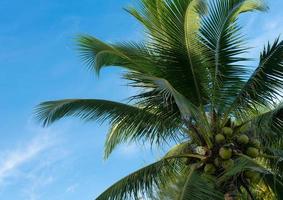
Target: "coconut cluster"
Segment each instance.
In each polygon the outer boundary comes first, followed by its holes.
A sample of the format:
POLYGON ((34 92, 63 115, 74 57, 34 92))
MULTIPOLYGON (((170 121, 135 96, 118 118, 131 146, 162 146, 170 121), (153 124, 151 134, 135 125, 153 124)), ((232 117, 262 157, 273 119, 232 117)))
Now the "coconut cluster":
MULTIPOLYGON (((210 150, 211 154, 207 160, 204 166, 203 171, 207 174, 213 175, 218 172, 224 171, 234 166, 235 160, 239 154, 243 154, 253 159, 259 156, 260 141, 256 139, 251 137, 247 134, 239 132, 239 133, 235 132, 231 127, 224 127, 221 132, 215 135, 214 138, 215 143, 214 147, 210 150)), ((258 175, 254 172, 250 171, 246 171, 244 174, 246 178, 252 181, 257 180, 258 175)))

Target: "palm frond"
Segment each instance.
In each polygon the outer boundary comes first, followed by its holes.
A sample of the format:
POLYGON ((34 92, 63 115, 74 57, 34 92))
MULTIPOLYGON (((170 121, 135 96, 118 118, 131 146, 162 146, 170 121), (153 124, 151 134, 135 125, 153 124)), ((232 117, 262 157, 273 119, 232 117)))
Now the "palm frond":
POLYGON ((86 121, 92 121, 94 120, 103 122, 108 119, 112 126, 118 125, 115 130, 120 134, 112 134, 108 136, 106 147, 108 150, 110 145, 112 149, 121 142, 130 141, 135 141, 145 139, 151 143, 156 143, 165 142, 170 136, 170 139, 177 138, 179 133, 180 121, 177 119, 165 118, 161 115, 158 115, 149 111, 138 107, 116 102, 97 99, 67 99, 64 100, 44 102, 39 105, 35 111, 37 117, 44 125, 48 125, 62 118, 70 116, 78 117, 86 121))
POLYGON ((200 16, 206 8, 206 4, 201 0, 150 0, 141 0, 138 8, 131 7, 127 9, 129 13, 133 15, 137 19, 145 26, 148 39, 146 43, 153 55, 155 59, 157 59, 156 65, 162 69, 164 73, 161 75, 154 75, 167 80, 179 91, 197 105, 205 104, 207 100, 207 82, 206 69, 200 65, 201 60, 195 54, 200 54, 198 48, 201 44, 196 41, 200 16), (180 77, 177 79, 174 77, 180 77))
POLYGON ((173 141, 178 142, 187 137, 180 128, 181 123, 178 119, 169 117, 167 118, 160 116, 152 114, 147 116, 147 118, 142 118, 146 116, 137 116, 137 112, 134 117, 126 118, 122 119, 118 122, 113 123, 107 135, 105 143, 104 154, 104 158, 107 159, 113 151, 119 144, 123 143, 134 142, 138 143, 142 142, 144 143, 148 143, 153 146, 154 145, 158 145, 168 144, 167 141, 173 141))
POLYGON ((255 133, 255 136, 259 138, 263 144, 269 146, 273 146, 282 147, 283 136, 282 131, 283 133, 283 104, 281 103, 276 108, 255 117, 251 122, 252 129, 255 133))
POLYGON ((166 185, 157 190, 151 199, 152 200, 176 200, 176 197, 180 196, 181 190, 183 186, 185 183, 186 177, 186 173, 178 175, 177 177, 171 180, 168 180, 166 185))
POLYGON ((199 175, 194 169, 195 168, 191 168, 189 172, 186 176, 186 179, 184 184, 182 185, 180 193, 176 199, 181 200, 188 200, 192 199, 197 200, 209 199, 214 200, 222 200, 224 195, 219 191, 216 189, 215 180, 210 180, 208 179, 204 176, 199 175))
POLYGON ((265 149, 266 154, 264 154, 262 159, 271 170, 275 173, 280 176, 283 176, 283 150, 281 149, 277 149, 273 147, 270 147, 265 149))
POLYGON ((282 197, 283 182, 282 175, 276 171, 272 171, 263 164, 262 165, 262 161, 259 162, 248 157, 244 155, 240 155, 240 157, 234 162, 236 162, 234 166, 232 167, 221 176, 218 180, 221 184, 222 181, 229 180, 229 178, 234 177, 243 178, 243 173, 247 170, 254 171, 252 172, 257 172, 260 176, 260 178, 258 182, 254 183, 254 185, 251 184, 247 186, 247 187, 251 189, 253 188, 257 188, 257 186, 264 184, 271 189, 274 194, 279 198, 276 199, 281 199, 283 196, 282 197))
POLYGON ((256 113, 261 112, 256 108, 263 106, 268 108, 273 107, 282 99, 283 72, 283 41, 279 41, 279 37, 273 44, 269 44, 265 47, 263 52, 261 53, 259 65, 236 98, 232 105, 228 110, 227 113, 233 112, 239 118, 244 121, 248 117, 250 117, 250 112, 251 110, 256 113))
POLYGON ((163 159, 159 161, 145 167, 131 174, 117 182, 95 199, 100 200, 105 200, 138 199, 139 196, 150 197, 155 192, 153 191, 159 188, 172 178, 183 170, 182 164, 179 159, 174 159, 163 159))
MULTIPOLYGON (((176 105, 176 109, 174 112, 180 115, 185 122, 184 126, 185 124, 189 129, 192 124, 197 125, 200 130, 202 136, 208 146, 212 146, 211 137, 211 132, 207 117, 203 109, 196 106, 188 99, 184 96, 171 85, 168 80, 158 77, 148 76, 141 74, 137 73, 127 74, 137 83, 133 83, 138 87, 141 82, 143 85, 149 85, 150 88, 154 88, 155 93, 159 94, 163 100, 167 100, 172 102, 176 105)), ((198 142, 202 141, 195 141, 198 142)))
POLYGON ((156 193, 152 199, 153 200, 192 200, 190 199, 201 200, 205 199, 218 200, 223 199, 223 194, 216 189, 215 180, 211 177, 201 176, 198 172, 193 170, 193 166, 190 169, 186 170, 181 174, 177 175, 175 179, 169 180, 167 181, 165 186, 160 188, 156 193))
POLYGON ((185 29, 184 34, 185 32, 185 41, 189 63, 190 68, 194 82, 195 87, 198 95, 199 102, 202 102, 202 98, 201 94, 200 89, 204 90, 208 95, 210 91, 209 91, 207 86, 209 85, 209 78, 205 76, 202 76, 202 82, 200 83, 197 82, 197 74, 204 74, 208 72, 207 67, 208 66, 203 65, 202 54, 202 45, 199 41, 198 39, 198 35, 200 27, 200 16, 206 11, 207 7, 205 1, 201 0, 193 0, 188 6, 185 14, 185 18, 184 23, 185 29))
POLYGON ((278 200, 283 199, 283 177, 281 177, 275 174, 270 173, 270 174, 265 175, 264 178, 263 177, 265 183, 270 187, 278 200))
POLYGON ((64 117, 71 116, 75 116, 87 121, 92 120, 102 120, 112 119, 113 121, 121 119, 128 115, 135 116, 133 115, 142 111, 140 108, 116 102, 98 99, 67 99, 63 100, 51 101, 40 103, 35 110, 36 118, 44 124, 42 125, 48 125, 64 117))
POLYGON ((188 153, 192 153, 193 148, 193 144, 192 146, 191 142, 183 142, 179 144, 178 144, 173 147, 166 153, 165 157, 168 157, 175 156, 188 153))
MULTIPOLYGON (((158 116, 162 116, 162 118, 159 122, 151 120, 151 118, 140 120, 138 124, 128 123, 125 120, 115 123, 108 135, 105 146, 105 157, 107 158, 111 153, 116 146, 123 141, 131 139, 132 137, 136 139, 142 136, 146 135, 148 140, 150 136, 153 136, 155 138, 160 138, 164 137, 168 132, 172 136, 171 139, 180 139, 176 136, 182 136, 182 134, 172 134, 175 130, 175 132, 179 130, 181 132, 182 125, 190 126, 191 120, 192 118, 196 122, 203 122, 199 126, 202 130, 202 135, 206 143, 210 146, 212 145, 210 137, 211 137, 208 122, 204 114, 186 98, 172 87, 172 86, 167 80, 160 78, 150 76, 146 76, 142 74, 132 73, 128 75, 128 79, 135 79, 137 88, 141 82, 143 87, 155 88, 155 93, 161 96, 162 101, 173 102, 176 106, 175 110, 173 110, 174 114, 172 116, 171 112, 165 112, 165 108, 161 107, 162 111, 158 114, 159 110, 156 108, 155 104, 152 105, 145 105, 147 109, 151 110, 153 113, 157 113, 158 116), (162 127, 168 122, 169 124, 173 122, 177 123, 181 119, 187 120, 187 124, 178 123, 180 129, 174 129, 166 132, 158 130, 151 135, 150 127, 148 124, 155 123, 160 123, 158 127, 162 127), (142 122, 147 121, 147 123, 142 122)), ((187 132, 191 139, 197 139, 197 138, 187 132)), ((152 142, 158 143, 158 141, 154 140, 149 140, 152 142)), ((201 140, 194 141, 201 144, 201 140)), ((152 100, 148 102, 152 104, 152 100)), ((164 105, 164 102, 160 105, 164 105)))
POLYGON ((202 17, 201 23, 200 36, 201 41, 206 47, 206 61, 210 63, 211 68, 212 88, 211 100, 213 105, 219 112, 233 101, 236 94, 241 90, 248 71, 248 68, 240 63, 247 60, 240 55, 245 52, 246 52, 247 48, 244 44, 244 37, 240 32, 241 28, 238 26, 237 21, 240 13, 257 10, 263 11, 267 8, 263 2, 259 0, 224 0, 220 1, 216 0, 212 0, 210 3, 208 15, 202 17))
POLYGON ((98 75, 103 67, 113 66, 117 66, 127 68, 125 69, 141 72, 146 74, 150 74, 154 71, 158 71, 159 69, 155 67, 151 62, 149 53, 144 44, 140 43, 140 44, 132 42, 125 43, 121 44, 108 44, 94 37, 86 35, 81 35, 78 39, 79 50, 82 58, 88 66, 92 69, 94 69, 98 75))

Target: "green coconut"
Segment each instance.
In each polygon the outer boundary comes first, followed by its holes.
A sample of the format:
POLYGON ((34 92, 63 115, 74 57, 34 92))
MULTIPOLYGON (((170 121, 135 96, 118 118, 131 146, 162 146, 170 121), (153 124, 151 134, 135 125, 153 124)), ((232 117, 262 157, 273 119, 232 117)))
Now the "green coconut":
POLYGON ((241 136, 240 134, 237 138, 237 142, 239 142, 241 144, 248 144, 249 142, 249 137, 247 135, 243 134, 241 136))
POLYGON ((251 145, 257 148, 259 148, 261 144, 261 142, 257 139, 252 139, 251 141, 251 145))
POLYGON ((204 172, 207 174, 214 174, 216 170, 215 166, 212 164, 206 164, 204 168, 204 172))
POLYGON ((229 148, 225 147, 221 147, 219 151, 219 155, 222 159, 226 160, 231 158, 232 154, 232 150, 229 148))
POLYGON ((257 148, 253 147, 248 147, 246 151, 246 155, 250 156, 250 157, 254 158, 258 157, 259 153, 259 150, 257 148))
POLYGON ((215 142, 219 144, 223 143, 224 141, 225 143, 225 139, 224 135, 220 134, 217 134, 215 137, 215 142))
POLYGON ((226 136, 231 137, 233 134, 233 129, 229 127, 226 127, 222 128, 222 131, 226 136))
POLYGON ((214 164, 216 167, 220 167, 221 165, 221 159, 217 157, 217 158, 214 159, 214 164))
POLYGON ((252 181, 252 182, 256 182, 255 183, 260 181, 260 177, 261 178, 259 173, 257 172, 252 171, 248 170, 250 171, 245 171, 244 173, 245 177, 252 181))
POLYGON ((234 160, 230 159, 228 160, 226 160, 222 162, 222 166, 224 169, 228 169, 234 166, 234 160))

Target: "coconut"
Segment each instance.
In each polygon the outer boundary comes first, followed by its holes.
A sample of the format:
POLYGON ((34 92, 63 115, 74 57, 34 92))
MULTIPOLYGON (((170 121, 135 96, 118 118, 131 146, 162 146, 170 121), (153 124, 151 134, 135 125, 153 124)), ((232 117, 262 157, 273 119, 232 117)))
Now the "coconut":
POLYGON ((221 147, 219 151, 219 155, 222 159, 226 160, 231 158, 232 154, 232 150, 230 148, 222 147, 221 147))
POLYGON ((224 127, 223 129, 222 127, 222 132, 227 136, 229 137, 233 135, 233 129, 229 127, 224 127))
POLYGON ((207 174, 214 174, 216 169, 214 165, 212 164, 206 164, 204 168, 204 172, 207 174))
POLYGON ((256 172, 252 171, 248 170, 250 171, 245 171, 244 173, 245 177, 251 180, 251 181, 256 183, 260 181, 260 174, 256 172))
POLYGON ((251 157, 254 158, 256 158, 259 154, 259 150, 256 148, 252 147, 248 147, 246 151, 246 154, 251 157))
POLYGON ((259 148, 261 144, 259 140, 257 139, 252 139, 251 141, 251 145, 257 148, 259 148))
POLYGON ((220 134, 217 134, 215 137, 215 142, 219 144, 223 143, 225 140, 225 139, 224 135, 220 134))
POLYGON ((221 159, 219 158, 215 158, 214 160, 214 164, 216 167, 220 167, 221 163, 221 159))
POLYGON ((243 134, 237 137, 237 141, 241 144, 248 144, 249 142, 249 137, 247 135, 243 134))
POLYGON ((228 160, 226 160, 222 162, 222 166, 225 170, 226 169, 230 168, 234 166, 234 160, 230 159, 228 160))

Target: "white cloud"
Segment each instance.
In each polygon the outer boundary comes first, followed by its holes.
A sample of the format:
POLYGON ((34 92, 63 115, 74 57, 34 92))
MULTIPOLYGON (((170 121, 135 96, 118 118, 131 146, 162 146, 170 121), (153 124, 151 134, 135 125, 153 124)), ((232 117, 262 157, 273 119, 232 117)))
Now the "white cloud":
POLYGON ((65 131, 66 127, 62 127, 59 133, 50 128, 42 128, 33 124, 30 120, 22 133, 28 135, 33 135, 33 138, 20 139, 14 142, 13 146, 6 150, 1 149, 0 156, 0 188, 3 192, 11 186, 24 184, 24 186, 20 187, 18 195, 22 195, 23 199, 32 200, 36 200, 41 198, 43 188, 44 188, 53 183, 57 176, 50 169, 59 161, 65 158, 69 152, 62 146, 64 143, 61 136, 65 131))
POLYGON ((42 195, 39 190, 41 188, 47 187, 48 185, 53 183, 55 179, 53 176, 46 174, 33 174, 33 172, 29 174, 27 174, 27 177, 29 181, 29 185, 25 188, 22 190, 23 194, 26 198, 24 199, 31 200, 40 200, 42 195))
POLYGON ((278 22, 280 21, 275 20, 271 20, 273 21, 264 24, 264 29, 267 31, 273 30, 277 29, 280 23, 278 22))
POLYGON ((67 193, 74 193, 78 186, 78 184, 72 184, 74 185, 70 185, 66 190, 67 193))
POLYGON ((52 146, 53 142, 51 139, 49 134, 43 133, 45 134, 40 134, 34 138, 27 144, 15 150, 13 150, 7 151, 3 156, 2 154, 2 159, 0 162, 0 184, 4 182, 6 178, 19 168, 21 166, 27 162, 38 156, 40 153, 51 146, 52 146))
POLYGON ((283 30, 283 29, 280 25, 283 19, 283 18, 278 18, 276 19, 272 19, 272 21, 267 21, 263 24, 262 29, 258 37, 254 38, 252 41, 253 46, 256 47, 262 47, 262 45, 267 43, 268 41, 272 41, 276 38, 281 34, 282 34, 283 30))

